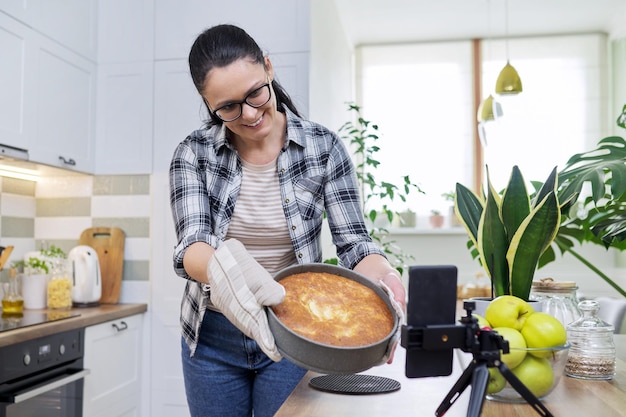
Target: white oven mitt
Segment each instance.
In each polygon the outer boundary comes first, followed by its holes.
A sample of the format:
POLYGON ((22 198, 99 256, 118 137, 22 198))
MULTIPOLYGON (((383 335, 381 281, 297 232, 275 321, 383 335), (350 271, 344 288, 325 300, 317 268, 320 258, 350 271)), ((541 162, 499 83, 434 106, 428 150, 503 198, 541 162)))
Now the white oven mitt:
POLYGON ((234 239, 229 239, 222 243, 216 251, 208 264, 208 274, 210 286, 210 300, 228 319, 232 323, 247 336, 255 340, 266 355, 274 361, 278 362, 282 358, 276 347, 274 338, 269 328, 267 317, 264 307, 279 304, 285 299, 285 288, 274 280, 270 275, 247 251, 241 242, 234 239))
POLYGON ((395 311, 398 317, 399 322, 396 331, 389 340, 385 354, 381 360, 378 365, 382 365, 387 363, 395 349, 398 342, 399 342, 401 333, 401 326, 404 321, 404 313, 401 305, 395 300, 393 292, 390 287, 385 284, 381 279, 378 283, 388 296, 391 304, 395 311))

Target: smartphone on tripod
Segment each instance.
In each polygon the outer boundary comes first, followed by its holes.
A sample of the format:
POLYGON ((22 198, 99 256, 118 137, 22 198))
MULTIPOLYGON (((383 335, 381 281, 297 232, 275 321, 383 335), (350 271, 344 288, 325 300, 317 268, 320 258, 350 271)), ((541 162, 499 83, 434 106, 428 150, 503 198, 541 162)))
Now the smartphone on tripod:
MULTIPOLYGON (((431 328, 437 325, 448 326, 455 325, 457 285, 457 267, 450 265, 435 265, 433 266, 410 266, 409 271, 409 284, 408 288, 409 300, 407 307, 407 325, 416 328, 429 326, 431 328)), ((438 376, 446 376, 452 373, 454 346, 438 350, 421 350, 417 352, 407 352, 405 375, 410 378, 438 376)))

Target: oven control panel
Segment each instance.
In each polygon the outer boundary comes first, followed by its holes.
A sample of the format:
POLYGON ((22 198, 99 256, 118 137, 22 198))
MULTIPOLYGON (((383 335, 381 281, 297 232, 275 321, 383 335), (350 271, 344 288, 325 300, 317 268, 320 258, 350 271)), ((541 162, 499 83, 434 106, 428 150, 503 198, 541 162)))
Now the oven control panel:
POLYGON ((46 370, 83 357, 84 341, 84 329, 77 329, 38 338, 3 347, 0 347, 0 367, 3 371, 0 375, 0 385, 23 376, 46 370))

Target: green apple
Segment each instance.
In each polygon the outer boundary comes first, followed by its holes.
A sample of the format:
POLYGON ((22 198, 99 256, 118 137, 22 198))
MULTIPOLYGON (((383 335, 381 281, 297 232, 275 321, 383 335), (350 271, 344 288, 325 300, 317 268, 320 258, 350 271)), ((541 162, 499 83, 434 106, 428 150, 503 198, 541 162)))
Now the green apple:
POLYGON ((512 369, 513 374, 538 398, 547 394, 552 386, 554 376, 550 362, 544 358, 539 358, 528 354, 523 361, 516 367, 512 369))
MULTIPOLYGON (((522 328, 521 333, 526 341, 527 347, 532 348, 549 348, 565 344, 567 340, 567 335, 566 330, 562 323, 552 315, 541 312, 536 312, 529 317, 522 328)), ((540 357, 547 357, 551 356, 551 351, 543 351, 541 352, 533 352, 533 355, 540 357)))
POLYGON ((490 302, 485 311, 485 318, 494 328, 499 327, 505 327, 512 328, 519 330, 523 327, 527 318, 534 313, 534 309, 525 301, 519 297, 508 295, 504 295, 496 298, 490 302))
POLYGON ((505 386, 507 382, 505 378, 500 372, 498 368, 489 368, 489 378, 487 387, 486 392, 488 394, 493 394, 498 392, 502 390, 505 386))
POLYGON ((516 329, 505 327, 497 327, 493 329, 509 343, 510 352, 506 354, 501 354, 501 361, 505 363, 509 368, 513 368, 517 366, 522 362, 526 355, 526 350, 522 350, 527 347, 526 342, 522 334, 516 329))
POLYGON ((478 325, 480 329, 482 329, 486 328, 491 329, 492 327, 490 323, 488 322, 486 318, 480 315, 473 313, 472 316, 478 320, 478 325))

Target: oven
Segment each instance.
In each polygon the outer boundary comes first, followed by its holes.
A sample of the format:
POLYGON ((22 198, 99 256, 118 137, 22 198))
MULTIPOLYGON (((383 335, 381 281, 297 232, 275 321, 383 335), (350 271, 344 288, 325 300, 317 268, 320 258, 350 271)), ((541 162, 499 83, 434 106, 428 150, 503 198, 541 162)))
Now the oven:
POLYGON ((84 377, 90 372, 83 368, 84 328, 54 334, 12 344, 0 348, 0 417, 82 417, 84 377))

